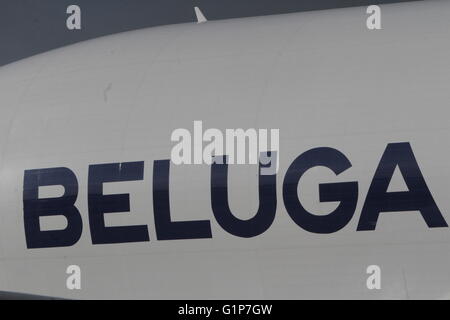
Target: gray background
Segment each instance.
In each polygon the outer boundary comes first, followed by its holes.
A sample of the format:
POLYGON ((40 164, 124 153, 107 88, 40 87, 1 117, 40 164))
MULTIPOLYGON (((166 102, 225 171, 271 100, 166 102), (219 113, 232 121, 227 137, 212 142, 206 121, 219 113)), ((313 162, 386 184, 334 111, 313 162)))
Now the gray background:
POLYGON ((280 13, 362 5, 409 1, 407 0, 0 0, 0 37, 1 41, 0 60, 0 66, 28 56, 72 43, 108 34, 134 29, 158 25, 195 21, 194 6, 198 6, 209 20, 280 13), (72 4, 80 5, 82 12, 82 30, 70 31, 66 29, 66 8, 72 4))

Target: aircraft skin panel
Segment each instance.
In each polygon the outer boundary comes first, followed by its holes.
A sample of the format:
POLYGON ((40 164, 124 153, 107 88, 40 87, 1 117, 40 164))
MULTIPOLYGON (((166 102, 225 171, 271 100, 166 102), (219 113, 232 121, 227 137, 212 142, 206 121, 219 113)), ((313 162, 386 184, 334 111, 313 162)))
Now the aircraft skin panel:
MULTIPOLYGON (((373 231, 357 231, 367 194, 383 155, 389 144, 409 145, 434 200, 446 222, 450 222, 450 167, 448 162, 450 146, 449 102, 450 64, 449 17, 450 1, 430 1, 382 5, 383 30, 370 31, 365 27, 366 8, 362 7, 159 27, 123 33, 84 42, 35 56, 0 68, 0 213, 0 290, 66 298, 233 299, 299 299, 303 298, 388 299, 450 299, 450 231, 448 227, 430 227, 420 211, 382 212, 373 231), (248 238, 235 236, 224 230, 214 217, 211 205, 211 165, 170 165, 170 208, 172 221, 209 220, 212 237, 207 239, 158 240, 154 217, 153 180, 154 160, 168 160, 175 143, 170 140, 173 130, 183 127, 191 131, 195 120, 202 120, 204 129, 275 128, 280 130, 279 170, 276 176, 277 209, 273 224, 262 234, 248 238), (81 215, 83 228, 80 239, 71 246, 48 248, 27 248, 24 226, 24 170, 68 167, 76 175, 78 192, 75 204, 81 215), (340 202, 320 202, 318 184, 357 181, 357 204, 350 221, 338 231, 326 234, 310 232, 299 226, 288 214, 283 196, 284 178, 293 161, 304 152, 320 147, 338 149, 352 165, 338 175, 323 167, 312 168, 302 176, 298 189, 299 199, 305 209, 318 215, 325 215, 336 209, 340 202), (93 245, 89 218, 88 181, 90 165, 144 161, 143 179, 103 184, 103 194, 129 194, 130 212, 104 214, 107 226, 147 225, 149 241, 93 245), (78 264, 82 272, 82 290, 67 290, 66 267, 78 264), (381 266, 382 289, 368 290, 366 268, 371 265, 381 266)), ((258 210, 258 171, 256 165, 228 165, 228 194, 230 210, 242 220, 251 219, 258 210)), ((66 221, 60 216, 41 218, 40 227, 47 230, 65 228, 66 221)), ((39 188, 39 197, 59 197, 65 192, 60 186, 39 188)), ((405 191, 401 176, 392 179, 391 189, 405 191)))

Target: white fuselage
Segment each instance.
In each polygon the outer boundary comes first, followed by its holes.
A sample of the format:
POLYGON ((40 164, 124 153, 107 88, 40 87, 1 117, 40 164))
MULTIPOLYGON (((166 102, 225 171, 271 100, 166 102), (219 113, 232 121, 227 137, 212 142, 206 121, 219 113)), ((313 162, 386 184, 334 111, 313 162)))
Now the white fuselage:
MULTIPOLYGON (((364 7, 159 27, 124 33, 88 41, 46 53, 0 68, 0 290, 73 298, 235 299, 360 298, 450 298, 450 228, 443 226, 423 192, 414 164, 405 159, 390 182, 389 192, 405 192, 417 185, 416 196, 399 204, 394 200, 381 206, 402 206, 408 210, 380 213, 377 221, 365 220, 374 230, 359 228, 371 185, 387 145, 409 145, 428 189, 444 221, 450 224, 450 1, 435 1, 382 5, 382 30, 367 30, 364 7), (155 161, 169 159, 172 147, 171 134, 176 128, 191 128, 198 119, 208 128, 279 129, 279 169, 276 176, 276 211, 273 222, 259 234, 248 237, 233 235, 217 221, 211 205, 211 165, 170 165, 169 196, 171 221, 206 221, 211 237, 164 239, 155 223, 155 189, 165 188, 154 177, 155 161), (28 239, 25 231, 26 210, 38 210, 23 201, 34 193, 24 186, 25 172, 33 169, 68 168, 77 179, 74 207, 78 210, 82 227, 79 239, 62 247, 46 247, 41 244, 62 243, 67 233, 60 233, 41 242, 28 239), (306 170, 298 185, 298 199, 306 211, 322 217, 337 209, 340 202, 319 201, 319 183, 356 182, 356 209, 346 209, 350 219, 333 233, 324 226, 303 227, 294 221, 295 207, 288 213, 284 191, 288 169, 299 155, 316 148, 332 148, 343 154, 352 165, 338 175, 322 165, 306 170), (103 235, 89 221, 99 210, 91 165, 120 163, 117 173, 126 172, 126 162, 142 162, 141 178, 100 184, 103 195, 129 194, 129 212, 104 213, 105 228, 116 226, 142 226, 139 236, 115 234, 103 235), (66 288, 67 266, 78 265, 81 270, 81 290, 66 288), (378 265, 381 271, 381 290, 367 288, 367 266, 378 265), (410 184, 405 186, 404 172, 409 173, 410 184), (113 243, 98 243, 108 238, 113 243)), ((230 165, 228 169, 228 195, 230 211, 241 221, 252 219, 259 207, 257 165, 230 165)), ((63 229, 69 224, 62 215, 40 218, 39 230, 63 229)), ((38 199, 63 197, 63 186, 39 187, 38 199)), ((177 234, 208 233, 191 224, 182 224, 177 234)), ((387 160, 403 159, 405 149, 398 149, 387 160)), ((379 194, 372 193, 374 199, 365 209, 374 211, 379 194)), ((340 189, 331 195, 342 197, 348 194, 340 189)))

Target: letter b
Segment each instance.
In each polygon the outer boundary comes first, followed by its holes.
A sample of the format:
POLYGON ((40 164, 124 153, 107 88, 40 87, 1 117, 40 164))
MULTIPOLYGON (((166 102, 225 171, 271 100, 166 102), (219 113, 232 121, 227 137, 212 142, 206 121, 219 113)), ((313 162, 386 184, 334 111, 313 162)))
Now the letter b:
POLYGON ((58 247, 70 246, 76 243, 82 235, 82 221, 81 216, 78 210, 74 205, 78 194, 78 183, 75 175, 69 168, 60 168, 26 170, 24 174, 23 201, 24 223, 27 248, 35 248, 58 247), (41 231, 39 219, 45 216, 54 216, 56 215, 63 215, 67 220, 67 227, 62 230, 57 230, 41 231), (52 185, 60 185, 64 187, 64 194, 60 197, 38 199, 39 186, 50 186, 52 185))

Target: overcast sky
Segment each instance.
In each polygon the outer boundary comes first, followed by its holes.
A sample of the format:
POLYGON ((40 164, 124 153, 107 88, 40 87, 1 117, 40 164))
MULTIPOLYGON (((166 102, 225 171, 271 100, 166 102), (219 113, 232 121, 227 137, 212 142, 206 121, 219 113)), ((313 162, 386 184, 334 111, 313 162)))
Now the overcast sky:
POLYGON ((1 41, 0 60, 0 66, 28 56, 72 43, 108 34, 134 29, 158 25, 196 21, 194 10, 194 6, 198 6, 208 20, 291 12, 341 7, 408 1, 409 0, 0 0, 0 37, 1 41), (70 31, 66 28, 67 7, 73 4, 80 6, 82 19, 82 30, 70 31))

